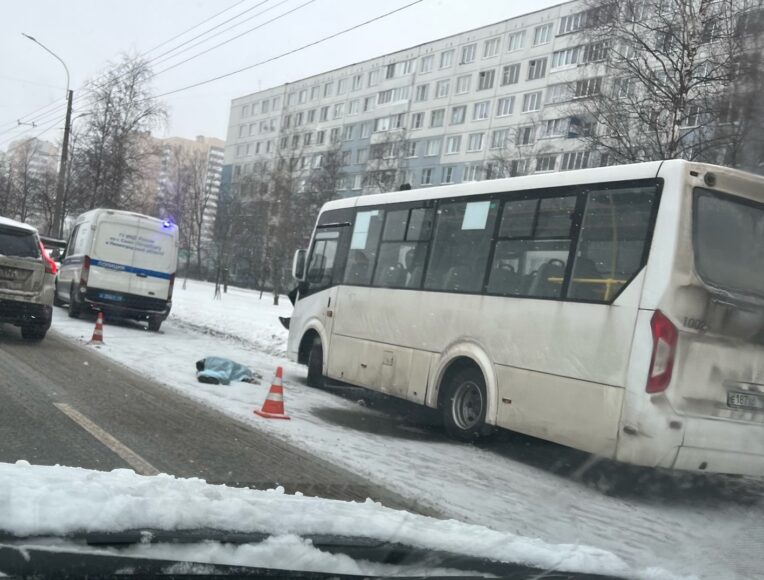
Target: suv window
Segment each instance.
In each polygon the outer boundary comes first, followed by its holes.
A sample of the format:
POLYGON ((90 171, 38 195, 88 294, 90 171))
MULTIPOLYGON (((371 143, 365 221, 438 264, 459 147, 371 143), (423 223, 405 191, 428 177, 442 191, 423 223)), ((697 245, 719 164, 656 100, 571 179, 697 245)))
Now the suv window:
POLYGON ((8 227, 0 227, 0 254, 11 257, 36 258, 40 257, 39 248, 34 233, 28 230, 8 227))

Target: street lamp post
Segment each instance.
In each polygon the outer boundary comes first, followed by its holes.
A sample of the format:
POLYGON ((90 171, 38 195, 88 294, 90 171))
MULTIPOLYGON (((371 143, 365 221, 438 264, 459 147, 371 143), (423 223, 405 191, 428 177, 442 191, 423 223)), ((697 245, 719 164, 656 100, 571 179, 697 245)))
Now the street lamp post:
POLYGON ((73 92, 70 88, 70 77, 68 68, 62 59, 35 38, 22 32, 23 36, 34 42, 59 61, 64 67, 66 74, 67 107, 59 170, 57 180, 56 194, 53 218, 48 230, 49 235, 60 238, 62 236, 63 224, 63 201, 65 189, 66 168, 68 157, 68 147, 70 132, 72 108, 73 96, 73 92))

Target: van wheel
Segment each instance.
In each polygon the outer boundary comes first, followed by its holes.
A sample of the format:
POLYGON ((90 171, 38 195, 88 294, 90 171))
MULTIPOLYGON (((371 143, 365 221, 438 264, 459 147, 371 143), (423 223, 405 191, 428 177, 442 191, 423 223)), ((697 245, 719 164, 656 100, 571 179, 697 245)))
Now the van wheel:
POLYGON ((46 326, 37 325, 33 326, 21 326, 21 334, 23 339, 32 342, 38 342, 43 340, 46 335, 48 329, 46 326))
POLYGON ((485 381, 481 372, 477 369, 468 367, 461 370, 452 375, 444 386, 445 389, 441 405, 441 412, 445 428, 450 437, 465 442, 471 442, 490 432, 485 423, 487 407, 487 399, 485 381))
POLYGON ((161 317, 157 317, 151 316, 153 317, 148 318, 148 330, 153 332, 157 332, 160 330, 163 320, 161 317))
POLYGON ((54 306, 62 307, 66 303, 59 297, 58 290, 58 284, 55 285, 54 288, 53 302, 54 306))
POLYGON ((73 284, 70 289, 69 298, 69 302, 68 313, 69 317, 74 318, 79 318, 81 313, 82 307, 77 296, 77 292, 73 284))
POLYGON ((312 387, 321 388, 324 386, 323 366, 323 350, 320 338, 316 337, 312 345, 308 355, 308 365, 307 384, 312 387))

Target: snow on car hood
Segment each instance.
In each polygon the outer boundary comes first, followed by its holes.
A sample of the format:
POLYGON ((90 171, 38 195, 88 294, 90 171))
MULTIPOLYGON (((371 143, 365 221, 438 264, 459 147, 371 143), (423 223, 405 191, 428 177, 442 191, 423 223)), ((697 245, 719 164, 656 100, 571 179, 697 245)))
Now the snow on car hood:
MULTIPOLYGON (((125 469, 103 472, 60 466, 35 466, 20 460, 17 464, 0 463, 0 529, 18 536, 63 535, 76 532, 100 532, 150 528, 164 530, 184 530, 206 528, 239 532, 259 532, 277 536, 319 534, 361 537, 406 544, 430 550, 439 550, 507 562, 513 562, 551 569, 635 576, 624 561, 610 552, 581 545, 551 543, 451 520, 440 520, 384 507, 370 500, 363 503, 341 501, 285 494, 281 488, 266 491, 211 485, 198 478, 184 479, 168 475, 142 476, 125 469)), ((638 575, 651 577, 659 571, 646 570, 638 575)))

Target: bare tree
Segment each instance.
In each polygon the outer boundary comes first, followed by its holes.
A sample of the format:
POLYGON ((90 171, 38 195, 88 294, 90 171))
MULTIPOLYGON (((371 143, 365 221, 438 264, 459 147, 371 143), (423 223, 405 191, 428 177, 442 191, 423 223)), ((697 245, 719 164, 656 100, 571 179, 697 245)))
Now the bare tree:
POLYGON ((163 123, 166 118, 166 110, 162 104, 153 99, 149 84, 153 74, 146 60, 124 56, 120 62, 110 68, 100 79, 89 84, 90 98, 88 115, 72 156, 72 163, 78 166, 72 173, 77 179, 75 187, 80 209, 91 209, 97 207, 143 209, 153 197, 155 185, 146 179, 147 160, 157 153, 149 132, 163 123))
MULTIPOLYGON (((580 137, 592 147, 604 153, 615 163, 678 158, 712 161, 734 160, 727 151, 737 151, 755 131, 751 119, 731 119, 731 104, 752 89, 752 81, 761 77, 758 59, 753 57, 749 33, 759 29, 760 16, 745 34, 741 33, 742 0, 592 0, 582 18, 589 26, 586 45, 579 47, 578 61, 589 66, 587 76, 569 83, 570 115, 597 122, 597 130, 580 137)), ((754 0, 760 10, 762 0, 754 0)))
POLYGON ((543 140, 545 127, 545 123, 536 115, 530 115, 523 125, 494 130, 489 143, 489 154, 485 163, 485 179, 492 179, 505 178, 528 174, 533 171, 532 163, 534 158, 539 155, 548 154, 553 151, 547 140, 543 140))
POLYGON ((38 184, 38 174, 33 168, 33 164, 41 143, 35 139, 26 139, 14 145, 10 154, 9 165, 8 203, 7 208, 8 214, 21 221, 26 221, 34 211, 34 200, 38 184))

